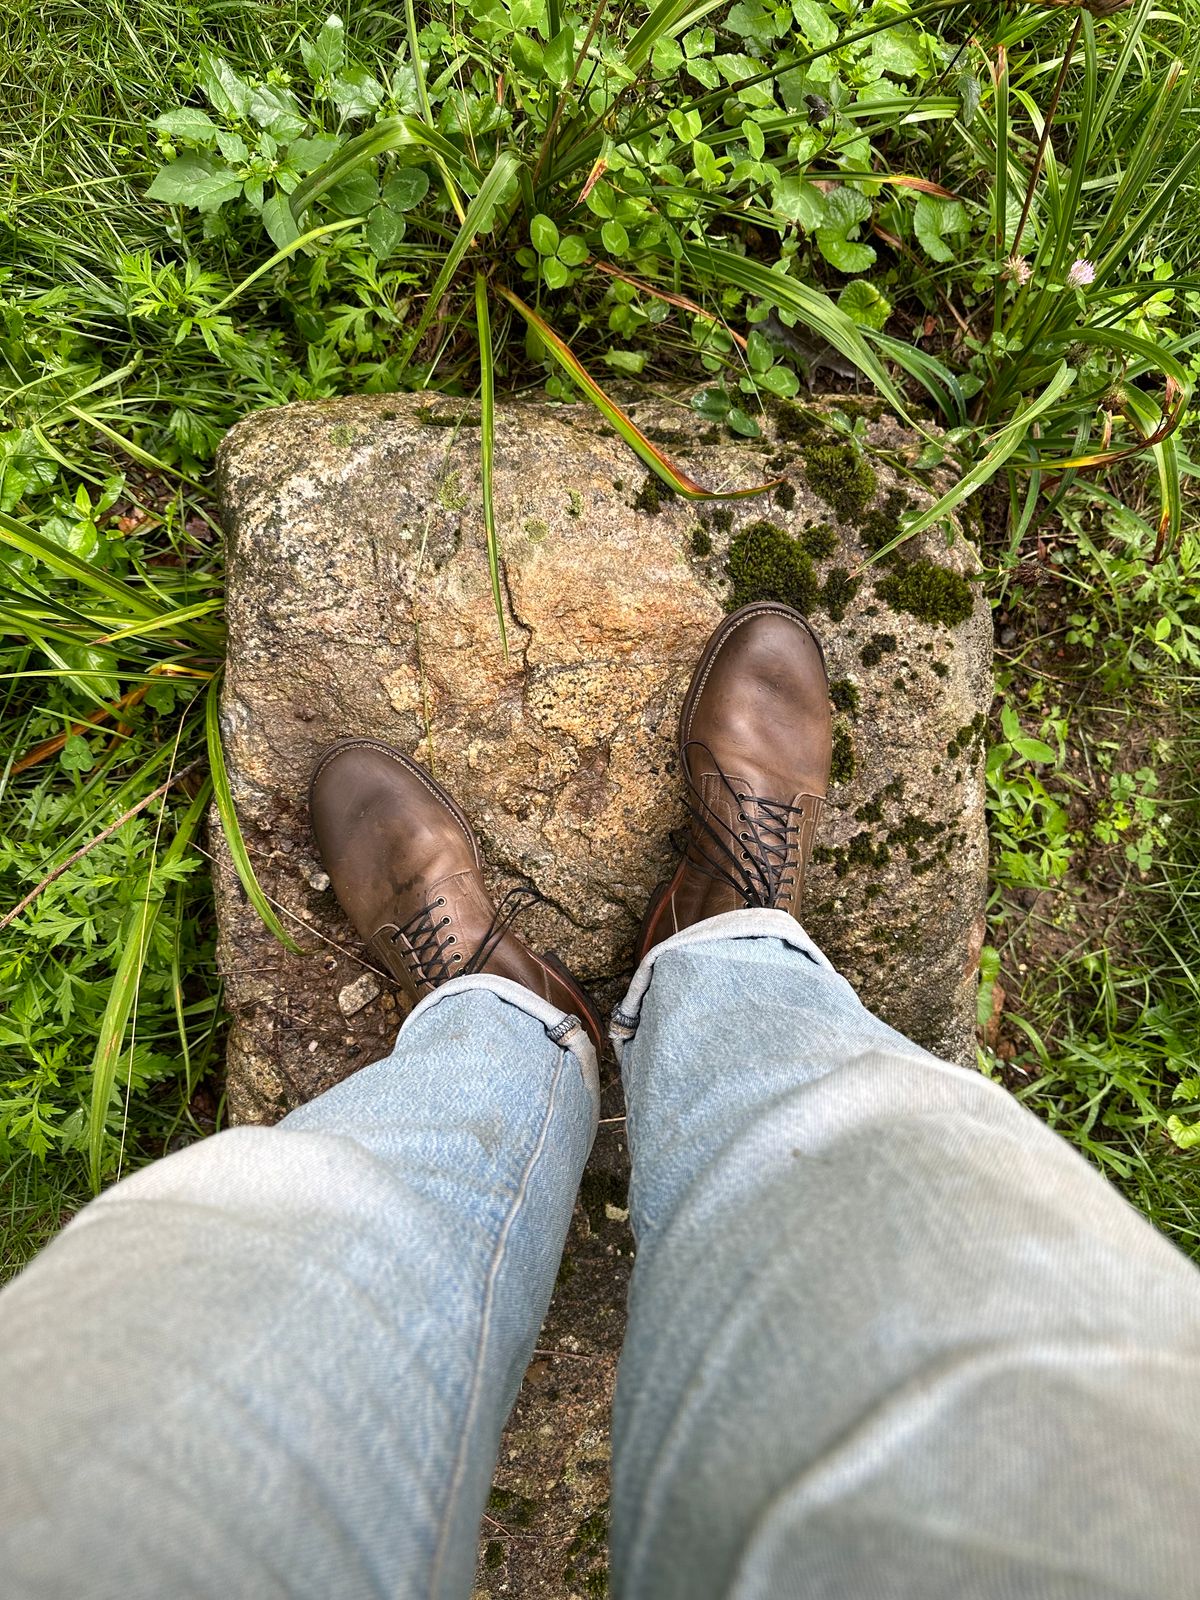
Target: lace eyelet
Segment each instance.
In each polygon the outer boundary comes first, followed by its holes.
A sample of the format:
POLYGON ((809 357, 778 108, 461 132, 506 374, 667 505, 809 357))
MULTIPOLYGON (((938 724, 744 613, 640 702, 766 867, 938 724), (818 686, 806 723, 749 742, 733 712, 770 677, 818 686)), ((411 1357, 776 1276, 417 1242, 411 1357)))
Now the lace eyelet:
POLYGON ((452 945, 456 943, 457 939, 455 935, 450 935, 446 941, 446 945, 452 945))
POLYGON ((434 907, 437 908, 445 907, 447 903, 445 897, 439 897, 434 903, 434 907))
POLYGON ((457 962, 461 962, 462 958, 461 954, 456 953, 451 959, 451 965, 457 962))

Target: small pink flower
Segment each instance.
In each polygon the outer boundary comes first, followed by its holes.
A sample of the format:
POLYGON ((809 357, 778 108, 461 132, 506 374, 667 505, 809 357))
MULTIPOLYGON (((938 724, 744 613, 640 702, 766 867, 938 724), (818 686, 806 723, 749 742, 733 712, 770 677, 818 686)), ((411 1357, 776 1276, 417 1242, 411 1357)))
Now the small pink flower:
POLYGON ((1005 274, 1008 278, 1019 286, 1023 286, 1028 283, 1032 275, 1032 269, 1028 261, 1021 257, 1014 255, 1008 258, 1005 274))
POLYGON ((1085 259, 1077 259, 1069 269, 1066 279, 1066 286, 1070 289, 1079 289, 1091 284, 1095 278, 1095 269, 1092 263, 1085 259))

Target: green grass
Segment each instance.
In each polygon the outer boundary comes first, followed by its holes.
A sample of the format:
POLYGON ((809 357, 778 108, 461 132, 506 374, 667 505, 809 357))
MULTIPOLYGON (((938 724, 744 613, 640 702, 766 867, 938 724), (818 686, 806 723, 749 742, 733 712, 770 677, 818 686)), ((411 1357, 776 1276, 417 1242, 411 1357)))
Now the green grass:
MULTIPOLYGON (((984 542, 991 592, 1022 630, 996 731, 994 928, 1018 1053, 1000 1069, 1179 1239, 1191 1243, 1195 1185, 1179 1129, 1191 1124, 1189 1040, 1200 1036, 1191 963, 1197 876, 1190 708, 1197 668, 1190 414, 1172 438, 1196 370, 1200 285, 1183 276, 1199 233, 1197 98, 1188 72, 1196 13, 1138 5, 1109 19, 935 1, 847 15, 831 0, 718 7, 673 33, 674 6, 599 15, 529 1, 516 45, 495 4, 356 9, 342 42, 307 3, 15 0, 0 48, 0 526, 0 915, 69 862, 0 938, 0 1269, 16 1267, 99 1184, 220 1123, 220 994, 200 812, 211 782, 227 832, 235 830, 212 720, 223 653, 222 554, 208 475, 220 435, 247 410, 341 393, 427 386, 482 398, 534 388, 606 407, 608 379, 704 382, 703 414, 751 438, 763 405, 800 390, 804 341, 824 339, 900 400, 952 429, 922 465, 947 457, 961 485, 943 508, 979 526, 961 486, 1001 485, 984 542), (1058 917, 1079 874, 1101 874, 1119 908, 1119 955, 1102 961, 1060 927, 1053 964, 1013 974, 1029 918, 1058 917), (1150 717, 1162 736, 1131 770, 1152 770, 1173 822, 1138 778, 1131 794, 1059 753, 1053 698, 1069 744, 1108 739, 1119 711, 1133 732, 1150 717), (294 100, 305 127, 268 156, 254 117, 214 101, 212 56, 294 100), (146 198, 152 182, 186 198, 180 158, 230 193, 207 211, 146 198), (1066 612, 1055 620, 1022 587, 1050 544, 1066 612), (1039 156, 1041 117, 1063 75, 1051 140, 1039 156), (1182 539, 1179 554, 1149 567, 1156 544, 1182 539), (1013 738, 1055 748, 1050 761, 1023 754, 1013 738), (197 138, 160 119, 184 106, 197 138), (310 167, 294 139, 328 141, 310 167), (508 83, 502 120, 493 115, 498 68, 508 83), (1092 285, 1073 286, 1076 260, 1095 267, 1092 285), (1044 882, 1048 900, 1031 912, 1021 898, 1044 882), (196 121, 207 103, 224 143, 196 121)), ((644 440, 652 470, 681 485, 673 465, 644 440)))

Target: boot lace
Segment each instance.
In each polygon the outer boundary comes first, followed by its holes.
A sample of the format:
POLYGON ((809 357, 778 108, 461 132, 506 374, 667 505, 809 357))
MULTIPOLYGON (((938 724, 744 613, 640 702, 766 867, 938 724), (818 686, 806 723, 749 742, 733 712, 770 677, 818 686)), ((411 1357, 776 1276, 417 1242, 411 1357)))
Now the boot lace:
POLYGON ((738 806, 736 817, 742 827, 734 829, 703 796, 688 774, 688 806, 690 826, 684 852, 689 864, 702 874, 733 889, 748 908, 775 908, 789 901, 800 871, 799 842, 805 815, 804 806, 760 797, 737 790, 704 744, 694 740, 685 747, 684 756, 693 747, 707 754, 726 794, 738 806))
POLYGON ((474 974, 481 971, 499 943, 519 916, 536 904, 544 903, 544 896, 531 888, 517 887, 507 893, 496 908, 490 923, 474 952, 466 957, 461 950, 450 950, 459 943, 457 934, 444 932, 453 922, 449 915, 438 915, 448 906, 445 897, 436 897, 389 936, 394 945, 403 938, 409 942, 402 953, 417 981, 437 985, 453 977, 474 974))

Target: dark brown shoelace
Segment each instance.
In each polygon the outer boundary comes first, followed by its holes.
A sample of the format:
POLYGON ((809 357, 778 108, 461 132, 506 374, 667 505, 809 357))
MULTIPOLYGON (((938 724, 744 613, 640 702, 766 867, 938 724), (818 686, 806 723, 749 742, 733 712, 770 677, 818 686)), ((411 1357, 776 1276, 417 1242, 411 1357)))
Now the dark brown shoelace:
POLYGON ((417 981, 436 986, 452 977, 473 974, 482 970, 491 954, 517 918, 534 905, 543 902, 544 897, 533 889, 518 887, 509 891, 496 909, 490 924, 475 951, 466 958, 461 951, 450 952, 450 947, 458 943, 457 935, 443 932, 451 925, 451 917, 437 915, 447 904, 445 897, 439 897, 425 906, 390 936, 393 945, 403 937, 408 940, 408 948, 403 953, 417 981))
POLYGON ((734 830, 704 798, 689 775, 688 805, 690 826, 685 854, 689 864, 704 875, 733 889, 749 908, 774 908, 787 902, 799 871, 798 846, 804 815, 804 806, 739 792, 715 760, 709 747, 692 740, 683 751, 695 748, 707 754, 726 793, 738 805, 737 820, 746 827, 734 830))

